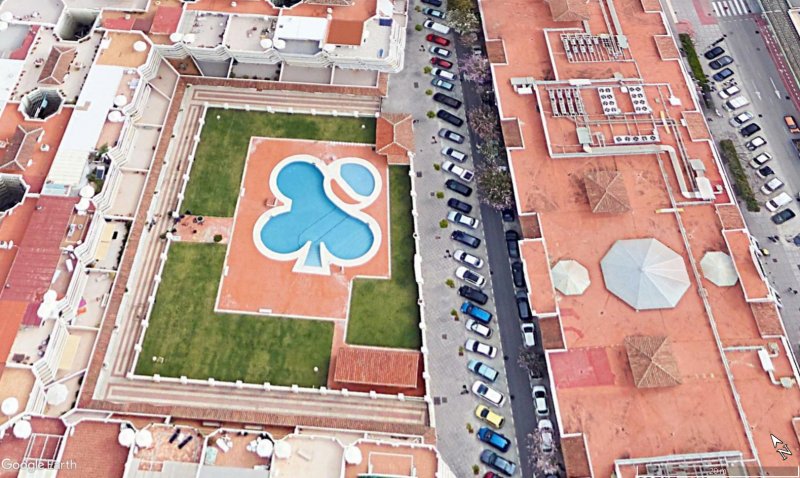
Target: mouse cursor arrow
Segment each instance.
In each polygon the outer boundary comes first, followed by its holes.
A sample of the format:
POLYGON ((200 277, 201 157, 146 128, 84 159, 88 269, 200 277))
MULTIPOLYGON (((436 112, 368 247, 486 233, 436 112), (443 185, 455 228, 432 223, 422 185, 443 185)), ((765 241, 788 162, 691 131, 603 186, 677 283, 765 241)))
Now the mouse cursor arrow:
POLYGON ((770 434, 773 446, 773 448, 777 449, 779 445, 783 444, 783 442, 773 434, 770 434))

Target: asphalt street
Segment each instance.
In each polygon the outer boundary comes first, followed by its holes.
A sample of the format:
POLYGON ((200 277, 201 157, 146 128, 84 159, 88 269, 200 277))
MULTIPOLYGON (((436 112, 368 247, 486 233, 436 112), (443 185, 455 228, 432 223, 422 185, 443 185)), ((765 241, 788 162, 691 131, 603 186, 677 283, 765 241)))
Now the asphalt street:
MULTIPOLYGON (((733 114, 724 110, 722 100, 716 95, 721 85, 715 85, 717 90, 712 93, 716 108, 705 112, 715 140, 733 139, 744 163, 759 153, 767 151, 775 158, 768 164, 785 184, 781 190, 795 196, 800 190, 800 159, 783 120, 785 114, 800 117, 782 81, 781 72, 776 65, 768 44, 775 41, 768 29, 760 13, 744 16, 717 18, 715 23, 700 22, 693 2, 689 0, 672 1, 678 20, 691 22, 698 52, 701 56, 717 39, 724 38, 719 44, 733 57, 737 83, 751 104, 735 112, 751 111, 756 117, 753 121, 761 126, 762 130, 752 137, 762 135, 769 143, 754 153, 744 147, 745 139, 728 123, 733 114)), ((767 277, 781 298, 783 320, 796 355, 800 341, 800 296, 788 292, 790 287, 795 289, 800 282, 800 249, 791 242, 791 238, 800 233, 800 217, 776 227, 770 220, 771 213, 764 208, 759 213, 750 213, 740 201, 740 206, 749 229, 761 246, 769 249, 769 256, 760 258, 767 277), (777 235, 782 239, 777 243, 771 242, 767 237, 777 235)), ((759 190, 766 180, 759 178, 751 167, 745 166, 752 187, 761 204, 778 193, 764 195, 759 190)), ((788 206, 800 215, 800 205, 796 201, 788 206)), ((707 66, 708 62, 701 58, 707 73, 714 73, 707 66)))

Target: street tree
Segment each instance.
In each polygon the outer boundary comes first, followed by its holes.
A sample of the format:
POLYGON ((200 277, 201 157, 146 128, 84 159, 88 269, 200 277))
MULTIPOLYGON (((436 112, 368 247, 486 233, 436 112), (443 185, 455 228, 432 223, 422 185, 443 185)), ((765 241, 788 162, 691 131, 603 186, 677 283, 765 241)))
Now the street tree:
POLYGON ((542 439, 538 430, 527 435, 529 451, 529 462, 531 466, 540 471, 544 475, 551 475, 556 474, 560 471, 560 467, 557 456, 554 452, 546 452, 542 451, 542 439))
POLYGON ((483 141, 487 142, 493 140, 497 141, 499 138, 499 119, 495 110, 487 105, 483 104, 472 110, 468 116, 469 124, 471 128, 483 141))
POLYGON ((501 166, 497 158, 485 158, 484 162, 476 168, 477 182, 478 186, 481 191, 481 201, 491 207, 499 210, 510 207, 513 203, 513 186, 511 177, 506 167, 501 166))
POLYGON ((517 362, 520 367, 526 370, 531 377, 535 379, 539 379, 544 378, 547 370, 543 359, 537 354, 533 348, 522 347, 520 352, 517 358, 517 362))
POLYGON ((448 20, 449 26, 461 35, 478 31, 480 27, 480 22, 477 15, 473 10, 456 9, 449 12, 448 20))
POLYGON ((490 66, 488 60, 482 55, 478 53, 473 53, 472 55, 468 56, 461 62, 460 66, 464 79, 480 85, 491 82, 490 66))

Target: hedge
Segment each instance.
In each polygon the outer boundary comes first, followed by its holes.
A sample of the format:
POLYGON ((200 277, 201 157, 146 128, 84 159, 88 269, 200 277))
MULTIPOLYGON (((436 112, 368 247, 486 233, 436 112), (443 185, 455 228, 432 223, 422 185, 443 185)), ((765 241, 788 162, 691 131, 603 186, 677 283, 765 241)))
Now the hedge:
POLYGON ((733 176, 735 190, 741 199, 745 201, 748 210, 752 212, 756 212, 760 211, 760 206, 749 183, 744 169, 732 140, 721 140, 719 143, 720 150, 723 158, 728 165, 733 176))
POLYGON ((679 35, 682 48, 686 54, 693 75, 704 89, 708 88, 708 78, 703 70, 702 65, 698 56, 693 42, 689 34, 683 33, 679 35))

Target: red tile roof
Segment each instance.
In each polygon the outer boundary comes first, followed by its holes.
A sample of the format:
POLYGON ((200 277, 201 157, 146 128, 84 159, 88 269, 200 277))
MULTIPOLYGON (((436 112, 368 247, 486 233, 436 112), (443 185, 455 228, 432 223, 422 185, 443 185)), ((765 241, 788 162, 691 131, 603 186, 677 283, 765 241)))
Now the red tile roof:
POLYGON ((562 21, 567 22, 589 20, 590 16, 588 4, 588 0, 546 0, 550 8, 552 16, 554 21, 562 21))
POLYGON ((413 120, 410 114, 394 113, 381 113, 376 125, 376 150, 379 154, 388 156, 397 155, 404 155, 409 152, 413 152, 415 147, 413 131, 413 120))
POLYGON ((59 471, 58 476, 62 478, 81 477, 112 477, 123 476, 128 454, 128 449, 118 445, 119 423, 105 423, 93 421, 82 421, 75 427, 74 432, 66 440, 62 461, 67 462, 74 462, 76 466, 59 471), (102 449, 102 453, 97 452, 102 449))
POLYGON ((334 376, 334 381, 342 383, 365 384, 403 388, 415 388, 419 377, 418 369, 420 352, 380 348, 347 346, 340 349, 337 355, 334 376))
POLYGON ((0 162, 0 169, 11 167, 16 170, 23 170, 30 159, 31 159, 36 148, 37 141, 40 135, 44 130, 40 127, 25 126, 21 124, 18 125, 0 162))
POLYGON ((363 36, 364 22, 356 20, 332 20, 329 29, 327 37, 327 43, 338 45, 348 45, 357 46, 361 45, 363 36))
POLYGON ((153 34, 170 34, 176 32, 178 28, 182 13, 182 7, 175 7, 159 6, 156 11, 152 24, 149 29, 149 32, 153 34))
POLYGON ((62 84, 77 53, 76 49, 72 47, 58 46, 53 46, 42 68, 39 78, 39 83, 49 85, 58 85, 62 84))

